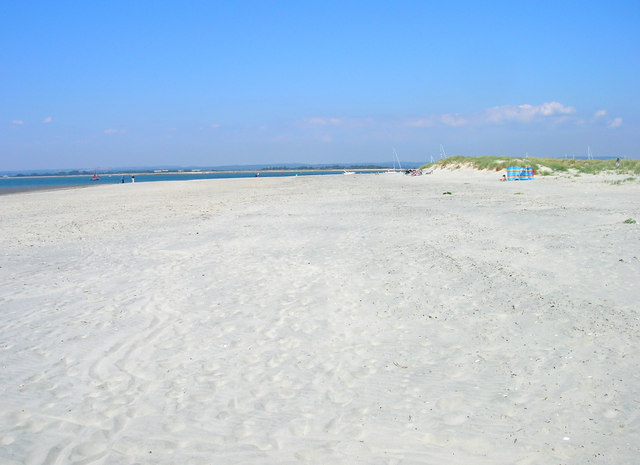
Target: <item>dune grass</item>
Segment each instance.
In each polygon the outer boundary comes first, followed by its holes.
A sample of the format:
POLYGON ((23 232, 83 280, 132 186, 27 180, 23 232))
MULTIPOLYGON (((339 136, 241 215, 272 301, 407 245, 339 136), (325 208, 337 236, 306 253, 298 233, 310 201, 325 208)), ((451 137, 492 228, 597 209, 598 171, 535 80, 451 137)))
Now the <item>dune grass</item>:
POLYGON ((628 159, 620 159, 620 168, 616 168, 616 160, 580 160, 556 158, 537 158, 533 157, 523 158, 488 156, 475 157, 453 156, 441 160, 432 164, 426 164, 420 168, 429 169, 433 167, 448 168, 454 169, 469 166, 476 169, 498 171, 505 169, 510 166, 517 166, 522 167, 531 166, 538 175, 555 174, 565 172, 589 174, 596 174, 607 171, 616 172, 622 174, 631 174, 640 175, 640 160, 628 159))
POLYGON ((637 180, 637 178, 635 177, 629 177, 627 178, 614 181, 604 181, 611 184, 618 185, 628 182, 632 182, 637 180))

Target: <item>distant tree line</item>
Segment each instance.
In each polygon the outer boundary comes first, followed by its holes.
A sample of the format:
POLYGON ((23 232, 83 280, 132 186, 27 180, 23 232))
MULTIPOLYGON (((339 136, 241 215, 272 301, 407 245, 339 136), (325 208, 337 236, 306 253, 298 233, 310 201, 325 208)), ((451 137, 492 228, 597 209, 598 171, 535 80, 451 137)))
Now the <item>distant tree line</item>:
POLYGON ((334 164, 336 165, 310 166, 312 165, 304 166, 299 166, 295 167, 287 166, 277 166, 261 168, 260 171, 283 171, 306 170, 317 170, 321 171, 332 170, 343 170, 347 169, 351 170, 362 169, 386 169, 386 167, 379 165, 346 165, 334 164))

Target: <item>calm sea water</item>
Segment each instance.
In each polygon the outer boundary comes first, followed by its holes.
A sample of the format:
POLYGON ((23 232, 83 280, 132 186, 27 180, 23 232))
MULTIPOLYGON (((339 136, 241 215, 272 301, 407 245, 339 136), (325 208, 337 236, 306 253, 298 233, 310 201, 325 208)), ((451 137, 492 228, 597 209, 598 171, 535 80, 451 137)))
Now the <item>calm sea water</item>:
MULTIPOLYGON (((122 183, 123 177, 120 175, 105 175, 100 176, 100 181, 93 181, 91 176, 54 176, 32 177, 10 177, 0 178, 0 194, 16 192, 74 187, 88 187, 97 185, 122 183)), ((144 182, 208 179, 243 178, 255 177, 257 172, 228 172, 206 173, 158 174, 135 174, 135 183, 144 182)), ((342 171, 335 171, 270 171, 266 172, 260 171, 259 177, 272 177, 314 175, 329 175, 342 174, 342 171)), ((127 175, 123 178, 125 183, 131 183, 131 176, 127 175)))

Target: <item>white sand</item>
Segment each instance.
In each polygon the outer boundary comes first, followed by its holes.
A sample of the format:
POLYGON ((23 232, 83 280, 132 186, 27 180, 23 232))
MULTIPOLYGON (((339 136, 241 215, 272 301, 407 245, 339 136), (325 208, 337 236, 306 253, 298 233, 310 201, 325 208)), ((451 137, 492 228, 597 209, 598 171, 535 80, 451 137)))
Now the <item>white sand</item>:
POLYGON ((465 171, 417 177, 394 175, 323 176, 125 184, 0 196, 0 464, 15 464, 615 464, 640 462, 640 319, 640 224, 623 224, 628 217, 640 221, 640 182, 613 185, 596 176, 501 183, 500 174, 465 171))

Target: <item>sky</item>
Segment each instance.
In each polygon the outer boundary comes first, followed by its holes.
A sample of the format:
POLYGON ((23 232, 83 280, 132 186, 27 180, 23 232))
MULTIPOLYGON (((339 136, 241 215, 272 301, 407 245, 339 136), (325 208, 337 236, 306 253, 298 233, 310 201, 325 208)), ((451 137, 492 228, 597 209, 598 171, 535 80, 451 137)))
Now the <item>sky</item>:
POLYGON ((43 169, 97 169, 169 165, 208 167, 241 164, 392 162, 394 148, 400 160, 416 162, 438 160, 442 146, 446 155, 563 157, 608 156, 640 158, 640 2, 634 1, 375 1, 130 1, 27 1, 2 3, 0 30, 0 171, 43 169))

